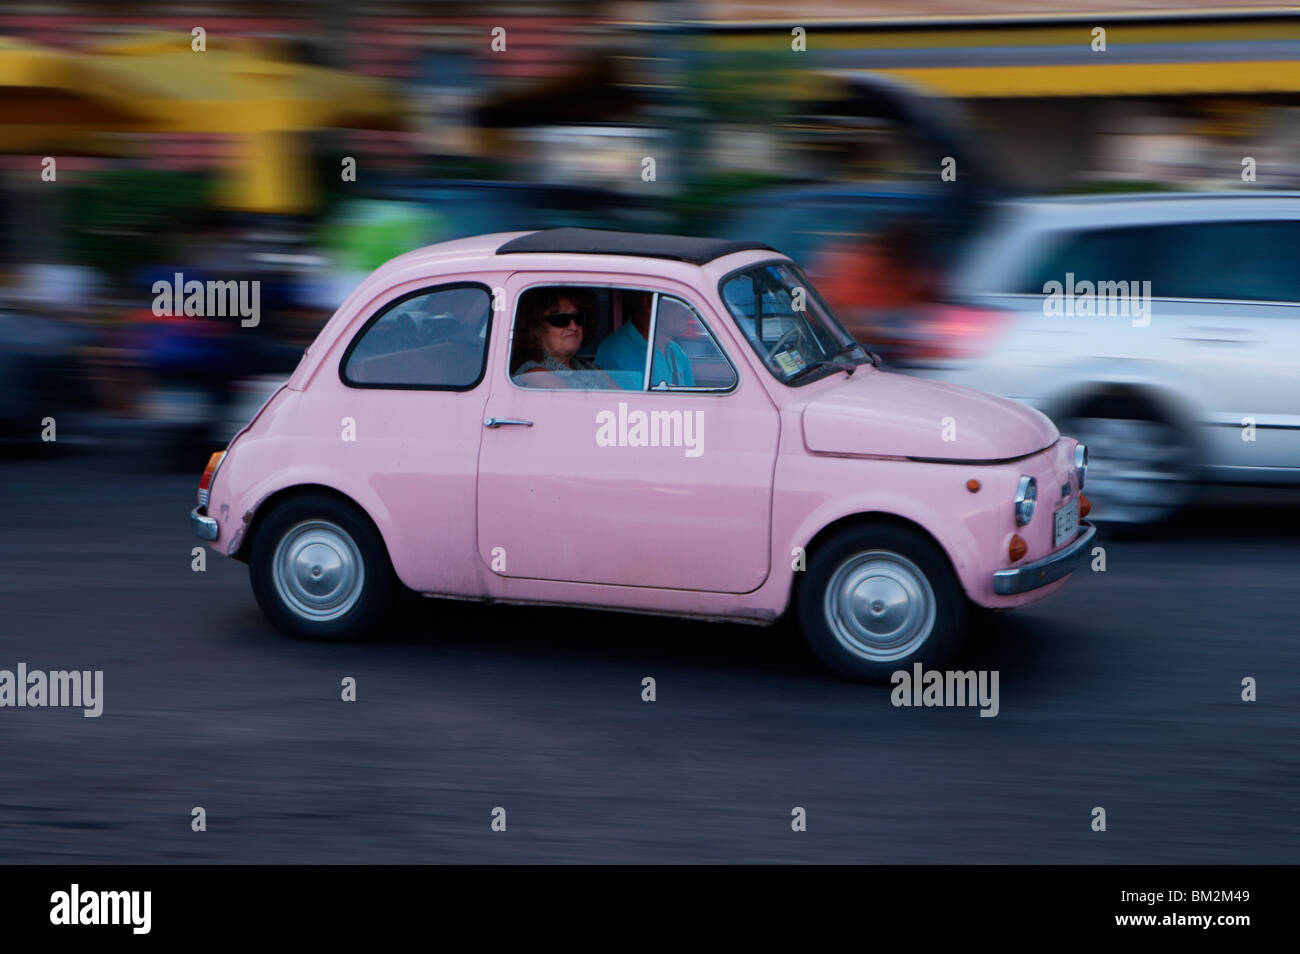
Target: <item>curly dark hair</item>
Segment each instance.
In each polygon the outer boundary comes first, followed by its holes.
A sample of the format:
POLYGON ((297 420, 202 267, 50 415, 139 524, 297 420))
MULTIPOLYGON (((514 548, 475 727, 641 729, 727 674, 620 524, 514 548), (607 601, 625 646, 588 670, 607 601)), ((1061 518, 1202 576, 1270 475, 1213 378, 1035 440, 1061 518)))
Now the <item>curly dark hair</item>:
POLYGON ((584 316, 583 323, 584 335, 588 328, 592 309, 590 297, 584 290, 559 287, 532 290, 526 293, 519 309, 519 317, 515 334, 515 344, 512 367, 516 368, 526 360, 541 362, 545 354, 540 341, 544 328, 543 315, 558 308, 562 298, 571 301, 584 316))

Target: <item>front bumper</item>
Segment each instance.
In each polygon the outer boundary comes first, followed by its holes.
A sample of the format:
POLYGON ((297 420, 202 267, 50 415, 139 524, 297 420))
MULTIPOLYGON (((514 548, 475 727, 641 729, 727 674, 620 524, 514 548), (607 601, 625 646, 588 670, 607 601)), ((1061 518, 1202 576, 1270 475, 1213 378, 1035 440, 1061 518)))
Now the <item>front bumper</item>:
POLYGON ((219 533, 219 526, 217 521, 203 513, 204 507, 198 506, 190 512, 190 523, 193 534, 202 540, 217 540, 219 533))
POLYGON ((1096 536, 1096 526, 1083 522, 1081 532, 1074 542, 1044 560, 1018 567, 996 571, 993 576, 993 591, 999 595, 1017 595, 1044 586, 1067 576, 1088 560, 1091 546, 1096 536))

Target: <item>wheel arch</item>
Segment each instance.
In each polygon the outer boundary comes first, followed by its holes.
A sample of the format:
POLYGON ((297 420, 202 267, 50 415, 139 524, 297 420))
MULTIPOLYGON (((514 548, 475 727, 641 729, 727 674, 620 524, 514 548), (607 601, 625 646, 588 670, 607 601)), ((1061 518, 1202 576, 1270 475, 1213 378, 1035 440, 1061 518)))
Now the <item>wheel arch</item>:
MULTIPOLYGON (((961 584, 961 578, 946 546, 926 527, 913 519, 885 511, 862 511, 840 516, 819 529, 804 546, 805 569, 814 554, 829 541, 846 530, 885 526, 901 528, 915 532, 930 542, 939 551, 956 580, 961 584)), ((797 605, 799 591, 806 572, 794 573, 788 597, 787 610, 797 605)))
POLYGON ((1160 420, 1176 430, 1185 440, 1195 462, 1203 458, 1205 451, 1204 442, 1196 427, 1198 411, 1193 401, 1176 390, 1156 381, 1117 380, 1113 381, 1096 381, 1076 387, 1054 399, 1047 413, 1058 424, 1097 405, 1110 405, 1121 409, 1125 403, 1150 409, 1160 420))
POLYGON ((316 483, 302 483, 291 485, 275 490, 262 499, 252 510, 252 515, 236 548, 228 555, 241 562, 248 563, 252 550, 253 541, 269 514, 286 502, 308 496, 324 496, 350 507, 366 520, 382 541, 391 565, 392 560, 388 542, 380 527, 368 510, 352 497, 336 488, 316 483))

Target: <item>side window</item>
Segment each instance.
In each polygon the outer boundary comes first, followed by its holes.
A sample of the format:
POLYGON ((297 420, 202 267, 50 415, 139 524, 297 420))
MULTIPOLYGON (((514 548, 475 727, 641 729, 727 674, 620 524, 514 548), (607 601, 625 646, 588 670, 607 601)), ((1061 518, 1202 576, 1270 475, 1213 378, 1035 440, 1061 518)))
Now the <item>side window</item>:
POLYGON ((1159 262, 1158 275, 1153 283, 1153 293, 1164 297, 1231 300, 1264 300, 1300 302, 1300 269, 1296 262, 1296 250, 1300 245, 1300 221, 1244 221, 1240 222, 1191 223, 1161 228, 1155 247, 1159 262))
POLYGON ((696 311, 682 299, 642 289, 574 286, 546 286, 527 289, 518 297, 509 368, 514 385, 529 388, 644 391, 647 387, 647 361, 652 359, 648 388, 658 390, 728 390, 737 383, 737 373, 706 328, 696 311), (652 336, 654 348, 646 341, 652 336))
POLYGON ((521 294, 517 304, 509 365, 512 382, 521 387, 555 389, 625 389, 639 386, 639 379, 605 370, 597 360, 597 346, 610 329, 611 294, 609 289, 577 286, 546 286, 527 289, 521 294))
POLYGON ((1067 282, 1067 273, 1072 273, 1075 281, 1151 281, 1152 297, 1227 300, 1266 300, 1300 302, 1300 270, 1295 267, 1294 250, 1300 242, 1300 221, 1198 222, 1095 230, 1072 234, 1048 243, 1046 254, 1032 267, 1018 293, 1041 294, 1047 281, 1067 282))
POLYGON ((341 365, 341 377, 345 383, 355 387, 412 389, 469 390, 481 380, 485 367, 491 300, 489 289, 479 284, 446 285, 405 297, 389 304, 358 333, 351 343, 341 365))
POLYGON ((1047 283, 1053 281, 1068 284, 1067 275, 1073 275, 1073 282, 1140 281, 1152 280, 1152 295, 1162 295, 1151 266, 1152 242, 1158 240, 1151 233, 1158 230, 1146 227, 1135 227, 1084 231, 1046 239, 1044 248, 1045 254, 1038 258, 1015 292, 1023 294, 1043 294, 1047 283))
POLYGON ((736 372, 707 330, 696 311, 681 299, 661 294, 655 325, 655 339, 650 380, 650 389, 667 390, 682 388, 728 390, 737 383, 736 372))

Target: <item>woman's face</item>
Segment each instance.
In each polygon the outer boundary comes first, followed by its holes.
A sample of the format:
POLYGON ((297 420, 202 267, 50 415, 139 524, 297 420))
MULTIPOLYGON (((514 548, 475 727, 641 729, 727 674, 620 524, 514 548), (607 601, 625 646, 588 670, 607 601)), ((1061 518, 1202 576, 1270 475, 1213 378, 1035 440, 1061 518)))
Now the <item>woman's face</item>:
POLYGON ((567 364, 578 351, 583 341, 583 330, 579 309, 568 297, 560 297, 557 302, 546 310, 541 317, 540 342, 545 353, 567 364), (547 318, 556 315, 563 316, 569 315, 573 316, 562 328, 553 327, 547 318))

